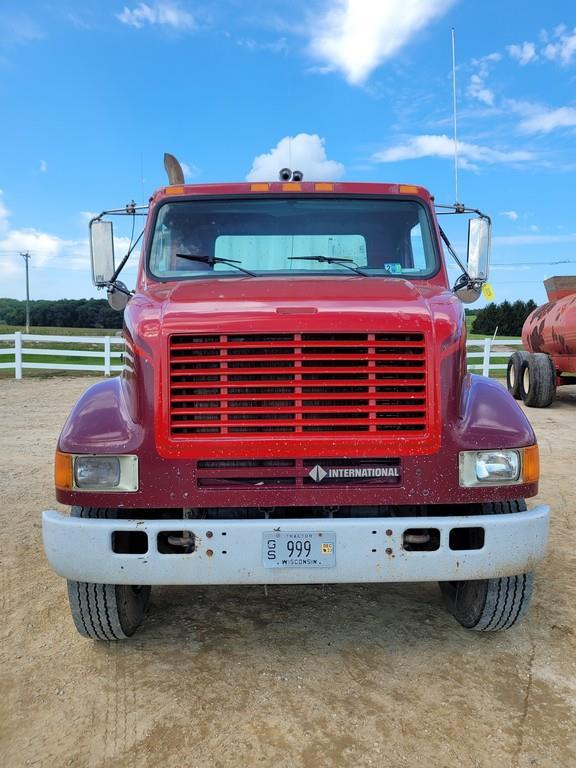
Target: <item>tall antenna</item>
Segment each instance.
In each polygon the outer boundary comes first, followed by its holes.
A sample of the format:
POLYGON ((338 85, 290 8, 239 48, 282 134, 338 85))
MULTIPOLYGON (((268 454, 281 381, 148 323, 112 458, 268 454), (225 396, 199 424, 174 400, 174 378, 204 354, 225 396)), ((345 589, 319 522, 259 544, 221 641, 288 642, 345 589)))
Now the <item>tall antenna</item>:
POLYGON ((455 30, 453 26, 451 29, 452 51, 452 74, 453 96, 453 124, 454 146, 454 166, 455 188, 455 205, 459 204, 458 166, 458 151, 457 128, 457 108, 456 85, 456 64, 455 41, 455 30))

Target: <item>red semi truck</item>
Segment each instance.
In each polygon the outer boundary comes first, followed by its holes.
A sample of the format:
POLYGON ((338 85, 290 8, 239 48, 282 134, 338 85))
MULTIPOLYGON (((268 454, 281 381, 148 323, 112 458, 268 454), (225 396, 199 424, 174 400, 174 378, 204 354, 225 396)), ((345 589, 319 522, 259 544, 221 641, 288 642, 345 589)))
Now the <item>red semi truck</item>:
POLYGON ((534 310, 525 321, 522 331, 523 344, 527 351, 518 351, 512 354, 508 362, 507 371, 507 384, 509 392, 517 399, 521 399, 528 407, 547 407, 552 403, 558 386, 576 384, 576 276, 555 276, 544 281, 548 298, 548 302, 534 310))
MULTIPOLYGON (((532 594, 533 568, 545 551, 550 509, 543 504, 527 510, 525 500, 538 492, 539 462, 535 434, 519 406, 499 383, 467 373, 463 303, 477 297, 487 276, 491 221, 480 213, 469 219, 468 262, 454 288, 450 286, 442 243, 452 250, 438 223, 434 201, 425 189, 413 185, 310 182, 284 168, 279 182, 187 185, 173 164, 169 185, 155 192, 148 207, 135 292, 126 290, 114 265, 111 214, 139 215, 136 206, 101 214, 90 224, 94 283, 108 288, 110 303, 124 309, 125 365, 121 376, 93 384, 78 401, 63 428, 56 451, 55 478, 57 500, 72 507, 70 516, 47 510, 43 517, 44 548, 51 566, 67 581, 72 618, 81 635, 102 641, 130 637, 143 620, 153 585, 261 584, 438 581, 448 609, 465 628, 486 631, 507 629, 525 614, 532 594)), ((439 208, 439 213, 478 214, 459 205, 439 208)))

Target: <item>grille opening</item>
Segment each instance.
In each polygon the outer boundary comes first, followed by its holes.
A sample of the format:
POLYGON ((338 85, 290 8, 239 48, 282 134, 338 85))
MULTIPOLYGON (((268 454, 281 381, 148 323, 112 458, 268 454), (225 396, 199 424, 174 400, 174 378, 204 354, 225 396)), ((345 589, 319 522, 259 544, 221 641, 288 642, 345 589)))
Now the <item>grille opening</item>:
POLYGON ((196 549, 196 538, 193 532, 184 530, 175 530, 171 531, 162 531, 157 534, 157 545, 158 551, 162 554, 192 554, 196 549))
POLYGON ((296 461, 292 459, 264 460, 260 458, 255 460, 201 460, 197 462, 197 469, 214 469, 237 468, 263 468, 286 467, 296 467, 296 461))
MULTIPOLYGON (((227 337, 230 342, 237 343, 235 342, 243 343, 264 342, 271 343, 275 342, 294 341, 294 334, 232 334, 227 337)), ((219 336, 215 338, 219 341, 219 336)))
POLYGON ((170 338, 171 435, 183 438, 206 434, 218 435, 303 434, 395 433, 424 432, 427 428, 427 397, 424 334, 418 333, 333 333, 276 334, 179 334, 170 338))
POLYGON ((234 433, 251 434, 255 432, 259 433, 292 433, 296 432, 295 427, 284 425, 270 425, 268 426, 259 426, 256 428, 253 426, 246 426, 242 427, 232 426, 228 428, 228 433, 234 433))
POLYGON ((286 487, 292 487, 296 485, 296 477, 275 477, 267 476, 245 477, 230 477, 221 476, 217 477, 199 477, 196 485, 200 488, 212 488, 255 487, 273 487, 277 486, 286 487))
POLYGON ((112 533, 112 549, 114 553, 121 554, 146 554, 148 551, 148 536, 146 532, 142 531, 116 531, 112 533))
POLYGON ((463 528, 455 528, 450 531, 449 540, 449 548, 456 551, 465 550, 476 550, 484 548, 485 538, 485 529, 478 527, 467 527, 463 528))
POLYGON ((414 528, 405 530, 402 536, 402 548, 406 551, 435 551, 439 549, 440 545, 440 531, 435 528, 414 528))
POLYGON ((362 341, 367 342, 369 338, 369 335, 365 333, 305 333, 301 335, 302 342, 315 341, 362 341))
POLYGON ((343 353, 347 355, 352 354, 356 354, 361 355, 368 354, 370 348, 366 347, 347 346, 345 347, 308 347, 302 350, 303 354, 310 355, 338 355, 343 353))

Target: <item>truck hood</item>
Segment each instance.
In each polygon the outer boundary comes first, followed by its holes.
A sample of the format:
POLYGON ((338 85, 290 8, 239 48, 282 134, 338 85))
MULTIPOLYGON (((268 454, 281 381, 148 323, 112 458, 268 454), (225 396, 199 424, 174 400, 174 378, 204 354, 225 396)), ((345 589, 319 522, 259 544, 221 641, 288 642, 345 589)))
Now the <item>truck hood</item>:
POLYGON ((346 327, 352 330, 351 325, 363 330, 374 323, 374 331, 382 328, 398 330, 405 328, 424 331, 429 330, 435 305, 453 301, 452 293, 431 284, 416 285, 404 279, 351 276, 340 277, 308 276, 285 278, 225 278, 150 285, 146 295, 159 311, 163 333, 168 334, 185 330, 217 328, 229 332, 241 327, 242 331, 280 328, 297 332, 303 329, 339 330, 346 327), (373 323, 366 318, 373 315, 373 323))

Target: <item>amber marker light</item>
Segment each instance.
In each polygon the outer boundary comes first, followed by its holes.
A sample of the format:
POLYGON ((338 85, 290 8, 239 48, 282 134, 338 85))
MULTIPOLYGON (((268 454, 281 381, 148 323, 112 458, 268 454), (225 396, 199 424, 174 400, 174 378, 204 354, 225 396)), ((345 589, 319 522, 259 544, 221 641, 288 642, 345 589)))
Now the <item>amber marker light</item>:
POLYGON ((334 190, 334 185, 331 183, 316 183, 315 186, 315 191, 318 192, 333 192, 334 190))
POLYGON ((302 191, 302 185, 297 182, 290 182, 282 184, 282 190, 285 192, 297 192, 302 191))
POLYGON ((183 186, 170 186, 165 188, 165 194, 168 195, 179 195, 184 194, 185 190, 183 186))
POLYGON ((73 485, 72 458, 72 455, 63 453, 56 450, 54 468, 54 475, 55 487, 63 489, 71 489, 73 485))
POLYGON ((523 473, 522 475, 524 483, 529 483, 538 482, 540 473, 539 450, 538 445, 534 443, 534 445, 524 448, 523 453, 523 473))
POLYGON ((269 186, 271 186, 267 183, 253 183, 250 188, 252 192, 268 192, 269 190, 269 186))
POLYGON ((413 185, 400 185, 399 188, 399 192, 402 194, 418 194, 418 192, 419 188, 417 186, 413 185))

